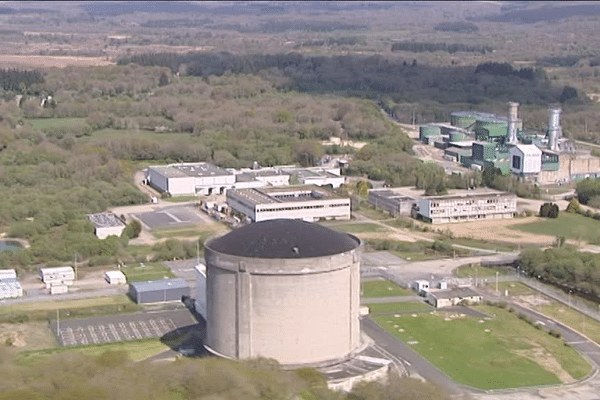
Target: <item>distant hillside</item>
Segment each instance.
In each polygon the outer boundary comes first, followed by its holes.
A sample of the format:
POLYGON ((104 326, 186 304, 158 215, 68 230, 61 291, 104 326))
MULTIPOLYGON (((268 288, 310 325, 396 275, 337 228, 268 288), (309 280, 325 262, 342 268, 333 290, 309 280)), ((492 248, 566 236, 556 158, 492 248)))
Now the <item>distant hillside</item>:
MULTIPOLYGON (((562 5, 562 2, 560 6, 550 5, 546 4, 535 8, 514 8, 499 15, 488 17, 487 20, 493 22, 503 22, 524 24, 563 19, 565 19, 576 16, 587 16, 600 15, 600 4, 591 2, 584 4, 562 5)), ((509 7, 502 7, 506 9, 509 7)))

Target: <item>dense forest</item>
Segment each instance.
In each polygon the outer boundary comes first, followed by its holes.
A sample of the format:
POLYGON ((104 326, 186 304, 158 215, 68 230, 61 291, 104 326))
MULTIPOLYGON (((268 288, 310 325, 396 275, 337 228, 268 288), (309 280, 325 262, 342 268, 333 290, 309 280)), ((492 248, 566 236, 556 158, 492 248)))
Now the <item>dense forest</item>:
POLYGON ((418 53, 419 52, 426 52, 443 51, 451 54, 458 52, 471 52, 485 54, 494 50, 491 46, 473 46, 457 43, 446 43, 424 42, 412 42, 405 41, 401 42, 396 42, 392 44, 391 51, 406 51, 418 53))
POLYGON ((487 100, 500 101, 517 101, 521 103, 542 105, 559 101, 562 88, 553 88, 542 71, 530 69, 519 70, 507 75, 501 67, 496 69, 492 65, 456 67, 433 67, 412 62, 390 60, 378 55, 370 56, 307 56, 297 53, 266 55, 236 55, 228 53, 192 53, 185 54, 165 53, 141 54, 123 57, 119 61, 120 66, 132 63, 147 66, 163 66, 175 71, 184 71, 187 75, 207 77, 212 75, 219 76, 225 74, 261 74, 272 79, 280 74, 289 79, 279 82, 278 89, 293 90, 316 93, 338 93, 375 98, 385 95, 397 102, 435 101, 443 104, 454 103, 478 104, 487 100))

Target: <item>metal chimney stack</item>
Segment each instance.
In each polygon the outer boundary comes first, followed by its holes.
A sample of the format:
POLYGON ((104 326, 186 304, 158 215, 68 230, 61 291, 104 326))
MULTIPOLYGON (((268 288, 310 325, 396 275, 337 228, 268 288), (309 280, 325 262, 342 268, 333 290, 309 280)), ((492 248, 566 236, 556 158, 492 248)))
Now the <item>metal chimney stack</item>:
POLYGON ((558 150, 558 140, 561 136, 560 118, 561 108, 557 107, 553 107, 549 109, 550 113, 548 127, 548 141, 550 149, 554 151, 558 150))
POLYGON ((518 109, 519 103, 513 102, 508 103, 509 108, 508 117, 508 142, 511 144, 517 144, 518 140, 517 135, 517 131, 518 109))

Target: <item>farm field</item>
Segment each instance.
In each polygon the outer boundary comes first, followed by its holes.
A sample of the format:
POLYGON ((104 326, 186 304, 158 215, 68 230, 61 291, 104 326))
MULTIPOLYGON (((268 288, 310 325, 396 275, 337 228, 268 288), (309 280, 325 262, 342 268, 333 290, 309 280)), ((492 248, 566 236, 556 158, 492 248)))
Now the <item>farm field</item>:
POLYGON ((361 297, 364 298, 390 297, 397 296, 410 296, 414 294, 411 290, 403 288, 396 284, 388 280, 376 280, 374 281, 366 281, 361 283, 361 297))
POLYGON ((550 235, 555 236, 559 235, 564 236, 569 239, 585 241, 591 243, 597 243, 600 238, 600 221, 582 216, 577 214, 572 214, 564 212, 560 212, 559 217, 555 219, 547 218, 543 219, 539 218, 534 222, 523 224, 513 225, 509 227, 512 229, 538 235, 550 235))
POLYGON ((466 316, 453 312, 424 313, 416 315, 399 314, 374 316, 373 319, 389 332, 407 344, 450 377, 463 384, 480 389, 493 389, 526 387, 564 383, 585 377, 591 371, 591 366, 573 349, 564 345, 563 340, 557 339, 519 319, 513 314, 503 309, 480 306, 475 309, 489 315, 495 315, 493 319, 466 316))
POLYGON ((160 280, 170 278, 174 278, 175 276, 169 269, 160 263, 156 262, 157 263, 148 263, 123 267, 120 269, 126 276, 128 282, 151 281, 154 280, 160 280))

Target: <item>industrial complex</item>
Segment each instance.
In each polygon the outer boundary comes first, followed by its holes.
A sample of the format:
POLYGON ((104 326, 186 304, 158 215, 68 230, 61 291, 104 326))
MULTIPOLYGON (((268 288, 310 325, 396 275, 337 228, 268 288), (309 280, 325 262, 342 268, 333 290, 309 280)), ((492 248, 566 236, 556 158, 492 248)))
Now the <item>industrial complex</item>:
POLYGON ((458 162, 464 167, 482 170, 488 167, 498 168, 505 174, 509 173, 541 184, 554 183, 562 183, 584 178, 600 176, 600 158, 590 156, 590 152, 576 147, 572 141, 563 137, 560 122, 561 109, 557 107, 550 107, 548 129, 543 133, 529 131, 523 128, 522 122, 518 117, 518 103, 510 102, 508 106, 508 117, 501 117, 491 114, 470 111, 452 113, 450 123, 433 123, 420 126, 419 137, 423 143, 443 149, 446 159, 458 162))
POLYGON ((360 285, 360 240, 350 235, 334 231, 319 225, 291 219, 278 219, 251 224, 205 242, 206 288, 207 349, 216 355, 237 359, 260 357, 272 358, 285 365, 330 364, 352 357, 360 345, 359 309, 360 285))

